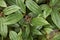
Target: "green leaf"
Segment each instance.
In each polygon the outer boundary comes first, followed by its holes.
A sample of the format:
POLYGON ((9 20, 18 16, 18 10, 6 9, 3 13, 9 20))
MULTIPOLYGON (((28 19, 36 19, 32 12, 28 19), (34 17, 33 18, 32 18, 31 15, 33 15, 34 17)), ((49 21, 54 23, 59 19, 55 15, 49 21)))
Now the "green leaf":
POLYGON ((55 6, 58 2, 60 0, 50 0, 50 6, 55 6))
POLYGON ((27 8, 37 15, 42 13, 41 9, 35 2, 31 0, 27 0, 26 3, 27 8))
POLYGON ((1 36, 6 37, 8 32, 7 25, 5 23, 5 19, 4 18, 0 18, 0 32, 1 36))
POLYGON ((29 25, 25 25, 26 29, 25 31, 26 33, 27 38, 30 32, 30 26, 29 25))
POLYGON ((57 34, 54 36, 52 40, 60 40, 60 33, 58 34, 57 34))
POLYGON ((22 0, 23 3, 25 0, 22 0))
POLYGON ((53 10, 51 14, 51 17, 54 23, 55 25, 56 23, 56 25, 60 30, 60 13, 58 11, 54 10, 53 10))
POLYGON ((10 40, 18 40, 17 35, 17 33, 13 31, 11 31, 10 30, 9 35, 10 40))
POLYGON ((33 29, 32 32, 33 35, 42 35, 42 34, 39 30, 35 29, 33 29))
POLYGON ((18 11, 20 8, 18 6, 14 5, 11 6, 7 7, 3 10, 3 11, 5 15, 8 15, 13 13, 14 12, 18 11))
POLYGON ((23 34, 22 32, 23 39, 27 40, 28 37, 30 33, 30 28, 29 27, 31 26, 27 25, 24 25, 25 28, 24 29, 23 34))
POLYGON ((40 37, 42 37, 41 40, 47 40, 47 39, 44 34, 43 36, 40 37))
POLYGON ((11 27, 18 28, 20 27, 18 23, 10 25, 9 24, 9 28, 11 26, 11 27))
POLYGON ((4 0, 10 5, 15 5, 16 4, 16 0, 4 0))
POLYGON ((16 4, 20 7, 20 10, 24 13, 26 13, 26 8, 24 2, 21 0, 16 0, 16 4))
POLYGON ((11 24, 15 24, 16 23, 23 18, 23 16, 21 12, 19 11, 18 11, 13 14, 7 16, 6 19, 6 24, 10 25, 11 24))
POLYGON ((31 21, 31 25, 36 26, 41 26, 49 24, 44 18, 40 17, 35 17, 37 18, 33 18, 31 21))
MULTIPOLYGON (((4 0, 10 5, 16 5, 16 2, 18 1, 14 0, 4 0)), ((25 0, 22 0, 23 3, 25 0)))
POLYGON ((7 7, 7 6, 4 0, 0 0, 0 6, 3 7, 7 7))
POLYGON ((50 34, 53 30, 54 29, 48 28, 44 28, 44 31, 48 34, 50 34))
POLYGON ((52 20, 51 16, 47 17, 47 21, 51 24, 50 25, 46 25, 45 27, 49 27, 55 29, 57 27, 52 20))
POLYGON ((21 11, 24 13, 26 13, 26 7, 24 3, 25 0, 4 0, 10 5, 15 5, 19 6, 21 11))
POLYGON ((44 4, 40 6, 43 11, 43 17, 45 18, 49 16, 52 11, 52 10, 48 5, 44 4))
POLYGON ((42 3, 43 3, 47 0, 33 0, 37 3, 39 4, 42 3))
POLYGON ((28 40, 33 40, 33 39, 32 35, 29 35, 28 40))
POLYGON ((23 40, 22 37, 22 30, 20 28, 20 32, 18 34, 18 40, 23 40))

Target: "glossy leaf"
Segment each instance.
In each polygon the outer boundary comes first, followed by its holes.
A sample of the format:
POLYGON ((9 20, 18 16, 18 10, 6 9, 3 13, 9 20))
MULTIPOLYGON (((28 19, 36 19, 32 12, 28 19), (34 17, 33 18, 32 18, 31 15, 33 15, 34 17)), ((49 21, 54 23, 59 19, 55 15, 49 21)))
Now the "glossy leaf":
POLYGON ((21 8, 17 7, 19 6, 14 5, 7 7, 3 10, 3 11, 5 15, 8 15, 13 13, 19 10, 21 8))

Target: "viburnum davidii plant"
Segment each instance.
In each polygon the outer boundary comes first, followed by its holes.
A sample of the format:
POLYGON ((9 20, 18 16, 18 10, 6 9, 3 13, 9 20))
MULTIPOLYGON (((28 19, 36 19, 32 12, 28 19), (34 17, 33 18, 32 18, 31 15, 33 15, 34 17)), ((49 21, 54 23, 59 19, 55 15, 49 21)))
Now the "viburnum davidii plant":
POLYGON ((60 40, 60 0, 0 0, 0 40, 60 40))

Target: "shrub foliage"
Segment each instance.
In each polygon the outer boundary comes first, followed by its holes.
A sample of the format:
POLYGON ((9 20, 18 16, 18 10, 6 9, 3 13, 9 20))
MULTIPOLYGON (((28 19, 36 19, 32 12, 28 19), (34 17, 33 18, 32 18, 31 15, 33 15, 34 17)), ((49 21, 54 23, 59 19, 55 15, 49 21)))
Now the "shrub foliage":
POLYGON ((60 0, 0 0, 0 40, 60 40, 60 0))

